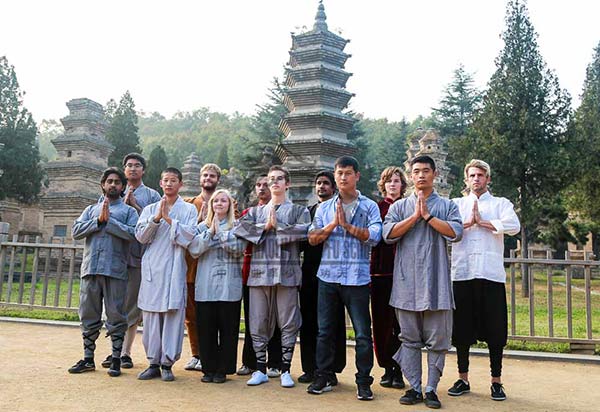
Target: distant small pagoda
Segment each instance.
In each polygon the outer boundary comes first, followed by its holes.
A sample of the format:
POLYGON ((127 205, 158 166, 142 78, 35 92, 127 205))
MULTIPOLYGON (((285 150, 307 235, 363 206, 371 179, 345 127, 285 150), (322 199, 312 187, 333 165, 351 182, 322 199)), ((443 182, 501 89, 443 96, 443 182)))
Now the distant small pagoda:
POLYGON ((430 156, 435 162, 438 175, 435 179, 434 184, 438 194, 444 197, 448 197, 452 188, 448 182, 448 178, 450 170, 446 164, 447 152, 444 148, 444 143, 442 138, 435 129, 429 129, 425 131, 422 129, 418 129, 409 139, 407 153, 407 159, 405 163, 405 169, 408 177, 411 173, 410 162, 414 157, 425 155, 430 156))
POLYGON ((285 137, 282 143, 276 150, 277 155, 289 170, 292 178, 291 197, 296 203, 310 203, 315 200, 313 180, 317 172, 324 169, 332 170, 336 158, 343 155, 353 155, 356 151, 355 146, 346 138, 356 120, 343 112, 354 95, 345 89, 347 80, 352 75, 344 70, 344 66, 350 55, 343 51, 349 41, 329 31, 323 4, 320 2, 312 30, 301 34, 292 34, 292 47, 289 53, 290 59, 287 67, 284 91, 284 102, 289 111, 279 126, 285 137))
POLYGON ((201 163, 200 158, 193 151, 186 159, 181 170, 183 177, 183 182, 184 184, 179 194, 184 197, 193 197, 197 195, 201 192, 200 179, 201 163))

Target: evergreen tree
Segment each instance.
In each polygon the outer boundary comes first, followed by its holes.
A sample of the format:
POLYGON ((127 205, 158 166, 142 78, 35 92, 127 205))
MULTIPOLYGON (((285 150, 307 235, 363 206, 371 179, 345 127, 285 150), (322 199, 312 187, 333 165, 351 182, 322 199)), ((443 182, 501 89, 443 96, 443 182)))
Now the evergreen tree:
POLYGON ((228 147, 227 143, 224 143, 219 152, 216 163, 222 169, 229 169, 228 147))
POLYGON ((162 146, 158 145, 152 150, 148 159, 147 160, 147 168, 144 175, 144 183, 145 185, 154 189, 162 193, 159 183, 161 178, 161 172, 168 167, 168 158, 166 153, 162 146))
MULTIPOLYGON (((567 155, 569 139, 567 131, 570 117, 570 95, 560 88, 557 78, 547 67, 538 49, 537 35, 530 21, 525 3, 521 0, 510 0, 507 5, 506 28, 502 35, 504 47, 496 61, 497 70, 492 77, 484 99, 482 111, 473 124, 473 134, 469 143, 472 156, 488 161, 492 168, 493 189, 496 194, 508 197, 514 202, 521 221, 521 242, 523 255, 527 255, 529 241, 538 239, 544 218, 541 211, 550 204, 559 206, 560 200, 557 195, 565 186, 568 175, 569 159, 567 155)), ((523 276, 523 294, 528 292, 527 276, 523 276)))
POLYGON ((121 167, 124 156, 133 152, 141 153, 142 150, 139 145, 138 126, 138 118, 135 109, 135 104, 129 92, 127 90, 120 100, 118 107, 113 101, 109 101, 106 106, 105 110, 109 126, 106 133, 107 140, 115 146, 115 149, 109 157, 108 162, 109 166, 121 167))
POLYGON ((33 202, 40 193, 44 173, 40 163, 40 155, 36 138, 37 132, 37 126, 28 110, 23 105, 23 93, 20 89, 14 67, 10 64, 5 56, 0 56, 0 171, 0 200, 8 197, 25 202, 33 202))

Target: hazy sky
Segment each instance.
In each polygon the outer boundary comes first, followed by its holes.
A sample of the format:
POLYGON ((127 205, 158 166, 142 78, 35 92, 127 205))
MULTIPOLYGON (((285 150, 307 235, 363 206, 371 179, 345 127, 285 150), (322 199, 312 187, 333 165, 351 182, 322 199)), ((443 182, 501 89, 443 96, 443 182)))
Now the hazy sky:
MULTIPOLYGON (((26 93, 25 104, 37 120, 67 115, 66 101, 79 97, 88 97, 103 104, 111 98, 117 99, 129 89, 140 111, 157 111, 168 117, 178 110, 193 110, 205 106, 217 111, 253 114, 256 104, 263 103, 272 78, 282 74, 291 44, 290 32, 312 27, 318 4, 317 0, 181 0, 161 1, 105 0, 101 1, 63 0, 41 1, 21 0, 3 2, 0 29, 0 55, 5 55, 16 70, 21 87, 26 93)), ((506 1, 502 0, 324 0, 329 29, 351 40, 345 51, 352 54, 345 68, 354 74, 348 83, 348 90, 356 94, 351 103, 352 109, 372 118, 386 117, 392 120, 427 115, 437 103, 455 68, 461 63, 475 75, 477 86, 484 88, 495 68, 494 61, 502 46, 499 36, 504 27, 506 1)), ((596 0, 529 0, 528 5, 531 19, 538 34, 541 52, 549 67, 555 70, 562 87, 568 90, 578 106, 586 67, 591 60, 593 49, 600 41, 600 2, 596 0)))

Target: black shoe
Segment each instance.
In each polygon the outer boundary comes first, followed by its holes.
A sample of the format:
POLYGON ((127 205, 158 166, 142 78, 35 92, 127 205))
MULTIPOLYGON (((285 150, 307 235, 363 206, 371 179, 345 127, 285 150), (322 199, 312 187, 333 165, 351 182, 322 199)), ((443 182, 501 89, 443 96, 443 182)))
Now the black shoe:
POLYGON ((491 386, 491 399, 497 401, 502 401, 506 399, 506 395, 503 389, 503 385, 501 383, 493 382, 491 386))
POLYGON ((321 394, 324 392, 328 392, 332 390, 332 387, 329 381, 326 377, 320 375, 316 377, 312 383, 307 387, 307 392, 311 394, 321 394))
POLYGON ((380 383, 379 381, 380 386, 385 387, 387 388, 392 387, 393 377, 393 369, 387 367, 384 374, 381 378, 380 383))
POLYGON ((418 392, 413 389, 409 389, 399 400, 400 403, 404 405, 414 405, 418 403, 423 401, 423 397, 422 393, 418 392))
POLYGON ((392 387, 396 389, 404 389, 406 385, 401 374, 397 374, 399 375, 394 376, 392 380, 392 387))
POLYGON ((471 392, 470 391, 470 384, 461 379, 458 379, 451 388, 448 389, 447 393, 451 396, 459 396, 463 394, 471 392))
POLYGON ((221 373, 216 373, 213 377, 213 383, 218 383, 216 384, 225 383, 226 381, 226 375, 221 373))
POLYGON ((121 367, 124 369, 130 369, 134 367, 131 357, 127 355, 123 355, 122 357, 121 355, 121 367))
POLYGON ((371 389, 369 384, 358 384, 357 387, 357 399, 360 400, 372 400, 373 398, 373 393, 371 389))
POLYGON ((109 355, 102 361, 101 366, 104 368, 109 368, 111 365, 112 359, 112 355, 109 355))
POLYGON ((112 377, 116 377, 121 375, 121 359, 119 358, 112 358, 112 361, 110 367, 108 371, 108 375, 112 377))
POLYGON ((149 367, 140 373, 139 373, 137 378, 140 380, 148 380, 156 378, 161 377, 160 366, 155 364, 151 364, 149 367))
POLYGON ((425 393, 424 404, 429 408, 433 409, 437 409, 441 408, 441 403, 438 398, 435 392, 431 391, 425 393))
POLYGON ((203 377, 201 378, 201 382, 206 383, 212 383, 214 380, 214 374, 210 373, 204 373, 203 377))
POLYGON ((314 378, 314 374, 310 372, 306 372, 297 378, 298 382, 303 383, 309 383, 313 382, 314 378))
POLYGON ((330 385, 333 387, 338 385, 338 382, 337 375, 334 373, 329 381, 330 385))
POLYGON ((77 374, 90 371, 94 371, 95 369, 95 364, 93 359, 83 359, 78 361, 75 365, 68 369, 68 372, 72 374, 77 374))

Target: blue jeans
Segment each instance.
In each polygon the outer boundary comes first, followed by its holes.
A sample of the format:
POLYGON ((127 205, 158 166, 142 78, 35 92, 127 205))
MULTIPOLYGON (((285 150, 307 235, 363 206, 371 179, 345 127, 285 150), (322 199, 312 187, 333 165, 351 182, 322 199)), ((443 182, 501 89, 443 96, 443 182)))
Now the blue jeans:
POLYGON ((355 334, 355 362, 357 370, 356 377, 356 384, 372 384, 373 379, 370 375, 374 360, 373 351, 373 344, 371 332, 371 320, 369 308, 370 289, 369 285, 357 286, 344 286, 337 283, 329 283, 318 279, 318 326, 319 330, 317 341, 317 375, 329 377, 333 374, 335 359, 335 337, 337 329, 338 315, 338 305, 344 305, 349 313, 355 334))

